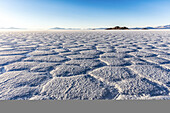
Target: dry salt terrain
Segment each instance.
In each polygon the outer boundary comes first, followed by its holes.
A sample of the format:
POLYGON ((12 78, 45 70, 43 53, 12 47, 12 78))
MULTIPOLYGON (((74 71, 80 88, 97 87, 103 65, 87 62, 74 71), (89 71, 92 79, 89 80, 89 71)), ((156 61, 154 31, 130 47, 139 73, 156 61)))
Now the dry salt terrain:
POLYGON ((97 100, 104 99, 114 100, 137 99, 170 99, 170 31, 151 31, 146 31, 64 31, 30 32, 0 32, 0 100, 44 100, 48 99, 57 100, 70 100, 74 99, 81 100, 97 100))

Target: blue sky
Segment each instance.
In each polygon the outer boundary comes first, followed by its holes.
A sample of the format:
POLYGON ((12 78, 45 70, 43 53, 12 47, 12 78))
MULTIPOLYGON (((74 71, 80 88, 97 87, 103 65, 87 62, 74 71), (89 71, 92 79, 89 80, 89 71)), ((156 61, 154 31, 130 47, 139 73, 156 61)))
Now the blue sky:
POLYGON ((23 28, 42 29, 46 29, 54 27, 75 28, 85 28, 108 27, 112 27, 117 25, 124 26, 132 27, 141 26, 141 27, 146 26, 152 26, 165 25, 170 24, 170 0, 0 0, 0 27, 18 27, 23 28))

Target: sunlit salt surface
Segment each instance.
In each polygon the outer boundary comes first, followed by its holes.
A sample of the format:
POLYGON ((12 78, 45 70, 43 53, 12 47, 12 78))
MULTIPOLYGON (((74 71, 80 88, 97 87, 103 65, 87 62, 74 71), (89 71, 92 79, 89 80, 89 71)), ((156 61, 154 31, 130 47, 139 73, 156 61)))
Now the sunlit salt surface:
POLYGON ((170 99, 169 93, 170 89, 170 31, 161 31, 157 30, 153 31, 132 31, 127 31, 46 31, 42 32, 38 31, 1 31, 0 34, 0 100, 44 100, 48 99, 63 100, 73 100, 71 99, 84 100, 106 99, 113 100, 138 99, 170 99))

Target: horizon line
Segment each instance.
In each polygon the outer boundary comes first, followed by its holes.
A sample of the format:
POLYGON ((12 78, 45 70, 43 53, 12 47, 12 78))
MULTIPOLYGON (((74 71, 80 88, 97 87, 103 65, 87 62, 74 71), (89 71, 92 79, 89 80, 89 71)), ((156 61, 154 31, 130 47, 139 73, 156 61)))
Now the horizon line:
MULTIPOLYGON (((79 27, 47 27, 49 28, 45 27, 31 27, 29 28, 30 27, 26 28, 14 27, 0 27, 0 30, 88 30, 92 29, 107 28, 111 28, 114 26, 110 27, 87 27, 83 28, 79 27)), ((135 27, 121 26, 123 27, 133 28, 137 28, 152 27, 156 27, 170 25, 170 24, 165 24, 167 25, 163 25, 151 26, 152 25, 140 26, 135 27)), ((121 25, 114 25, 116 26, 120 26, 121 25)))

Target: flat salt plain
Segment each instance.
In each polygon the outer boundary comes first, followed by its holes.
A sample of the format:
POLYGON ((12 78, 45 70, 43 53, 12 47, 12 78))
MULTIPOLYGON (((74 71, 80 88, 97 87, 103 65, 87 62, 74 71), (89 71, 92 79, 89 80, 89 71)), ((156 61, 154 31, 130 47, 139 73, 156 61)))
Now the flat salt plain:
POLYGON ((128 31, 47 31, 43 32, 39 31, 35 32, 22 31, 12 32, 0 32, 0 100, 45 100, 49 99, 56 100, 70 100, 74 99, 79 100, 86 100, 105 99, 112 100, 141 99, 170 99, 170 31, 158 31, 160 30, 152 31, 133 31, 128 31))

